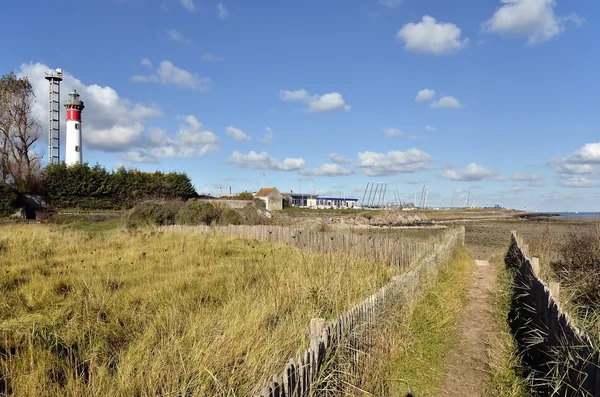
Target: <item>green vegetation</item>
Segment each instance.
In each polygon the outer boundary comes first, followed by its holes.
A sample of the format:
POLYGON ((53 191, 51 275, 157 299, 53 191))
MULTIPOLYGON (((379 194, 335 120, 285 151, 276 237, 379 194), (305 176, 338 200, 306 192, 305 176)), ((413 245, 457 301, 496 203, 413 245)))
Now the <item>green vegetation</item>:
POLYGON ((8 216, 14 213, 17 207, 18 195, 17 193, 10 185, 0 182, 0 217, 4 216, 8 216))
POLYGON ((154 229, 118 229, 99 231, 72 225, 4 225, 0 230, 0 389, 11 396, 172 395, 244 396, 256 393, 270 375, 280 370, 286 359, 296 355, 307 342, 306 331, 312 317, 333 318, 387 282, 394 273, 393 268, 359 259, 303 252, 294 248, 250 240, 234 239, 219 235, 158 232, 154 229))
POLYGON ((368 395, 387 396, 403 396, 412 391, 418 396, 433 396, 438 393, 445 373, 447 355, 457 337, 456 332, 460 313, 464 305, 467 292, 472 282, 473 260, 467 248, 461 247, 456 250, 450 262, 442 268, 435 283, 420 295, 414 309, 408 313, 390 314, 390 327, 375 343, 376 348, 372 355, 370 369, 364 374, 357 387, 368 395))
POLYGON ((91 167, 86 164, 67 166, 63 163, 61 164, 47 166, 43 173, 43 192, 49 203, 56 208, 100 209, 125 209, 133 207, 136 203, 147 200, 184 199, 196 197, 196 192, 187 174, 173 173, 165 174, 161 172, 147 173, 122 168, 114 172, 108 171, 99 165, 91 167))
POLYGON ((492 315, 495 325, 495 332, 489 341, 488 354, 489 379, 486 389, 486 395, 501 397, 528 397, 527 382, 523 377, 523 370, 517 352, 516 346, 507 321, 511 303, 512 289, 512 277, 505 266, 501 255, 494 255, 489 263, 498 269, 498 279, 494 290, 493 301, 494 307, 492 315))
POLYGON ((227 225, 231 224, 236 225, 244 224, 253 225, 265 223, 267 219, 260 215, 258 211, 264 208, 264 202, 260 200, 249 201, 244 209, 233 209, 217 201, 212 201, 191 199, 186 202, 178 201, 153 201, 141 203, 132 209, 127 216, 127 225, 131 227, 143 226, 183 225, 227 225))

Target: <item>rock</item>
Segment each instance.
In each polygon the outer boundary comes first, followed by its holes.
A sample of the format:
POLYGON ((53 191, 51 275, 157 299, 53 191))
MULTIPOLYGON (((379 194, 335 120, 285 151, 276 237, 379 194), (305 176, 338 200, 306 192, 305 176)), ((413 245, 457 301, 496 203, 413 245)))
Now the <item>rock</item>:
POLYGON ((415 215, 414 218, 415 222, 420 222, 423 220, 417 215, 415 215))

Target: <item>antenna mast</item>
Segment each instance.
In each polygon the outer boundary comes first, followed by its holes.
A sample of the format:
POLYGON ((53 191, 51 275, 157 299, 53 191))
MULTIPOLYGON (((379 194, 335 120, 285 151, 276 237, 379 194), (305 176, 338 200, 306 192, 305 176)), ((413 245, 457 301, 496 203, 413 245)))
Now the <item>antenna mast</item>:
POLYGON ((49 111, 48 134, 48 164, 58 164, 60 161, 60 84, 63 74, 61 69, 57 69, 54 71, 45 71, 45 79, 49 81, 49 111))

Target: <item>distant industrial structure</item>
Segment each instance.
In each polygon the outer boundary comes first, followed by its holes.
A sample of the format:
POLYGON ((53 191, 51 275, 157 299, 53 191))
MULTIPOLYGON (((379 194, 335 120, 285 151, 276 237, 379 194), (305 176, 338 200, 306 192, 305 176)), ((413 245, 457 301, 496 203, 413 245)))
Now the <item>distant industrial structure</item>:
MULTIPOLYGON (((60 163, 60 150, 61 146, 60 137, 60 83, 63 79, 63 71, 59 67, 58 69, 45 72, 45 79, 49 81, 49 107, 48 130, 48 164, 56 164, 60 163)), ((84 103, 75 89, 70 94, 64 105, 67 111, 65 161, 66 165, 82 164, 82 138, 81 113, 84 108, 84 103)))

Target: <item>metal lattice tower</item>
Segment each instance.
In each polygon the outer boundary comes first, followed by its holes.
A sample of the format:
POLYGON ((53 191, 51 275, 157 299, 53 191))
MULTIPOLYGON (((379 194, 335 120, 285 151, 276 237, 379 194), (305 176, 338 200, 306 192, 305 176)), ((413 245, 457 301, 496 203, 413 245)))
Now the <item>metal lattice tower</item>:
POLYGON ((54 71, 48 71, 45 73, 45 77, 49 82, 49 109, 48 132, 48 164, 58 164, 60 161, 60 83, 62 80, 62 69, 57 69, 54 71))

